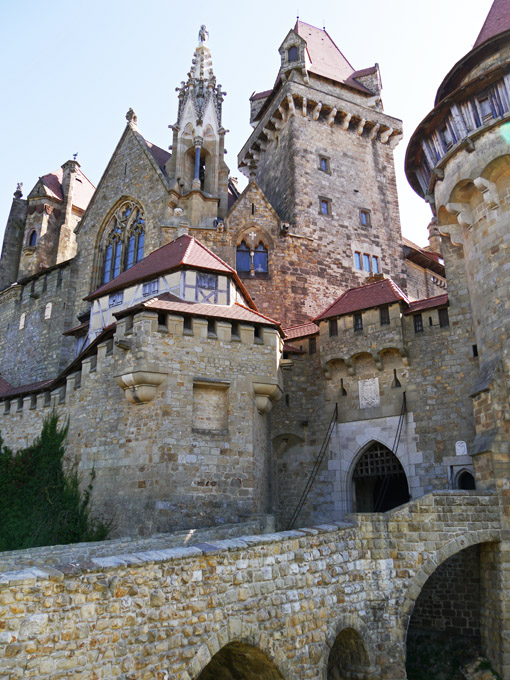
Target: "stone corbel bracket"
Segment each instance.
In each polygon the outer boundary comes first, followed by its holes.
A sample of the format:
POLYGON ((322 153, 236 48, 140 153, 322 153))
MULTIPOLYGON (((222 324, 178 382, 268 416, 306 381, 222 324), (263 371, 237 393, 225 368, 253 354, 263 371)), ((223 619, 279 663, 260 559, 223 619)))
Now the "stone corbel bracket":
POLYGON ((163 383, 167 376, 166 373, 139 370, 115 376, 116 383, 124 390, 126 398, 130 403, 135 404, 147 403, 153 400, 156 395, 159 386, 163 383))
POLYGON ((475 179, 474 178, 473 182, 476 188, 480 191, 485 202, 491 210, 496 210, 499 206, 499 199, 496 185, 492 182, 482 177, 479 177, 475 179))
POLYGON ((281 387, 277 384, 258 383, 254 382, 253 386, 255 397, 256 406, 259 413, 263 415, 270 411, 274 402, 280 400, 283 394, 281 387))

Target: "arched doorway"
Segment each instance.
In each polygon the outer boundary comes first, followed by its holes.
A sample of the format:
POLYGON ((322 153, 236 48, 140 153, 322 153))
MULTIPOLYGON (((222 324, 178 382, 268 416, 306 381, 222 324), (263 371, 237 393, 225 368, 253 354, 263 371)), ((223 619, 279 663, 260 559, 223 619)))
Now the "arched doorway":
POLYGON ((373 677, 370 671, 370 664, 368 655, 363 641, 358 632, 351 628, 346 628, 340 632, 335 641, 331 650, 328 661, 328 665, 327 680, 369 680, 373 677))
POLYGON ((352 478, 353 482, 354 512, 384 512, 410 501, 409 489, 405 471, 397 457, 389 448, 379 442, 373 442, 363 453, 355 466, 352 478))
POLYGON ((251 645, 241 642, 232 642, 218 651, 196 679, 199 680, 284 680, 282 676, 272 661, 259 649, 251 645))

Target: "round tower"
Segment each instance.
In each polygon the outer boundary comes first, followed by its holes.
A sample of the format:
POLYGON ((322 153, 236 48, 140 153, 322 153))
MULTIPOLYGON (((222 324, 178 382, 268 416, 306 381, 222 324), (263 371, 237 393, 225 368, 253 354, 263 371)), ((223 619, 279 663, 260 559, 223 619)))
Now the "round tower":
MULTIPOLYGON (((451 333, 459 337, 472 322, 474 334, 463 348, 466 364, 479 356, 479 375, 474 385, 467 384, 461 372, 458 376, 458 389, 472 399, 475 436, 467 451, 472 455, 477 489, 496 489, 500 501, 502 526, 507 532, 510 527, 510 412, 508 408, 510 377, 510 0, 495 0, 472 50, 453 67, 439 87, 434 107, 418 127, 410 141, 406 158, 406 174, 413 188, 430 203, 441 238, 447 276, 450 305, 451 333)), ((510 583, 509 544, 506 539, 493 544, 483 544, 480 551, 490 558, 494 571, 483 571, 481 585, 485 595, 482 606, 482 648, 502 677, 510 678, 510 640, 505 612, 510 608, 510 583)))
POLYGON ((453 67, 438 89, 434 108, 421 123, 411 139, 406 155, 406 171, 409 182, 431 205, 444 246, 464 259, 464 272, 459 272, 445 253, 446 268, 450 278, 464 275, 468 290, 478 350, 483 364, 500 356, 507 342, 510 322, 508 292, 510 285, 510 232, 508 225, 510 218, 510 20, 510 1, 495 0, 472 50, 453 67))

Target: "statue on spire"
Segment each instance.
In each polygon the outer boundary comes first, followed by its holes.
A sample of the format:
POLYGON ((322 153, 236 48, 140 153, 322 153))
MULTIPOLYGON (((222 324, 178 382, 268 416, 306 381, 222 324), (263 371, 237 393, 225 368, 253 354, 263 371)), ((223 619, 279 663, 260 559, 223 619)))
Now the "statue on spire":
POLYGON ((199 32, 199 43, 202 44, 206 44, 208 40, 209 34, 207 30, 205 25, 201 25, 199 32))

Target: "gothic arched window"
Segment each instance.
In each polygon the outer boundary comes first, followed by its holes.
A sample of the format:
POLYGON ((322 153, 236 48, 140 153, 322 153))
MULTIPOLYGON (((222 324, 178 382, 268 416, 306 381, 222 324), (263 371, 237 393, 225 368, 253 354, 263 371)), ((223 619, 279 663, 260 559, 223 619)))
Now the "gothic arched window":
POLYGON ((37 242, 37 233, 34 229, 30 234, 28 244, 31 247, 35 247, 37 242))
POLYGON ((236 258, 236 270, 239 272, 250 272, 251 264, 250 250, 243 240, 242 243, 237 247, 236 258))
POLYGON ((105 231, 103 269, 102 284, 106 283, 118 276, 120 272, 131 267, 143 258, 145 221, 142 209, 131 201, 127 201, 118 208, 110 219, 105 231))
POLYGON ((260 242, 254 251, 254 270, 256 274, 264 273, 268 273, 268 250, 264 246, 262 242, 260 242))

